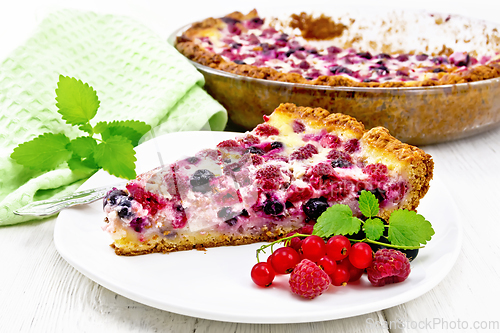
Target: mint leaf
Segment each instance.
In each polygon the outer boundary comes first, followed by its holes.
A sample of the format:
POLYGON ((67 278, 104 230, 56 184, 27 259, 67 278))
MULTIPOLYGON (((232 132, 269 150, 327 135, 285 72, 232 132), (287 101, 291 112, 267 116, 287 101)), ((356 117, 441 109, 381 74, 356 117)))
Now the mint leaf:
POLYGON ((114 121, 110 123, 100 122, 95 126, 94 130, 97 133, 101 133, 103 139, 105 140, 110 137, 116 135, 123 136, 131 140, 132 144, 136 146, 141 138, 151 129, 151 126, 141 121, 132 121, 128 120, 126 121, 114 121))
POLYGON ((75 172, 90 173, 96 171, 100 168, 99 167, 92 158, 88 158, 84 160, 78 157, 73 157, 68 161, 68 165, 71 170, 75 172))
POLYGON ((108 123, 106 122, 99 122, 94 126, 93 131, 93 132, 99 134, 104 132, 108 127, 108 123))
POLYGON ((362 214, 367 217, 369 218, 377 216, 377 215, 379 211, 379 204, 378 200, 374 194, 369 191, 363 190, 360 195, 359 198, 359 208, 362 214))
POLYGON ((383 221, 377 218, 375 219, 369 218, 364 222, 363 229, 368 239, 376 241, 377 240, 383 235, 385 227, 383 221))
POLYGON ((319 217, 313 229, 313 234, 322 237, 329 237, 333 235, 341 235, 354 234, 360 230, 361 220, 360 220, 352 215, 352 211, 348 205, 338 204, 330 207, 319 217))
POLYGON ((79 129, 87 133, 92 135, 93 133, 93 131, 92 126, 88 123, 82 125, 81 126, 80 124, 79 129))
POLYGON ((96 93, 88 84, 74 78, 64 76, 60 74, 59 78, 58 87, 56 90, 56 99, 58 103, 55 105, 59 108, 58 112, 62 115, 62 119, 67 121, 65 122, 72 125, 83 125, 89 122, 96 114, 100 103, 96 93))
POLYGON ((70 159, 72 153, 65 148, 71 140, 63 134, 46 133, 39 136, 30 141, 24 143, 15 148, 11 156, 16 162, 24 166, 34 169, 45 171, 54 169, 62 163, 70 159))
POLYGON ((97 143, 95 139, 87 136, 88 137, 79 137, 73 140, 71 140, 67 148, 72 151, 77 156, 83 158, 91 156, 97 146, 97 143))
POLYGON ((426 244, 435 233, 430 223, 422 216, 413 211, 409 211, 405 209, 403 210, 399 210, 393 211, 389 219, 388 238, 391 244, 405 246, 418 246, 421 244, 426 244))
POLYGON ((134 148, 130 141, 126 138, 121 136, 113 136, 108 139, 96 147, 94 154, 94 159, 103 169, 116 176, 128 179, 132 179, 136 177, 135 166, 135 161, 136 161, 134 148))

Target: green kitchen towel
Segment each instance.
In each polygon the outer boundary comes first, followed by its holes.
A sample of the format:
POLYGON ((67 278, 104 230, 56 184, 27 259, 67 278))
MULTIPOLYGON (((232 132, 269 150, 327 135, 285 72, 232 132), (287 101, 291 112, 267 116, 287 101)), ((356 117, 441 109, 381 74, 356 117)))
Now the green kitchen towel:
POLYGON ((70 194, 91 175, 72 172, 65 164, 51 172, 37 172, 15 163, 9 156, 16 146, 46 132, 63 133, 72 138, 84 134, 75 127, 65 124, 56 108, 55 91, 60 74, 76 78, 91 85, 97 93, 101 103, 96 118, 91 122, 119 120, 141 120, 154 127, 159 126, 170 131, 199 130, 207 124, 213 130, 223 130, 227 121, 226 111, 202 89, 204 83, 203 76, 181 55, 169 44, 143 25, 129 18, 68 10, 64 10, 52 14, 42 21, 35 34, 0 64, 0 225, 14 224, 37 218, 16 216, 13 211, 33 201, 70 194))

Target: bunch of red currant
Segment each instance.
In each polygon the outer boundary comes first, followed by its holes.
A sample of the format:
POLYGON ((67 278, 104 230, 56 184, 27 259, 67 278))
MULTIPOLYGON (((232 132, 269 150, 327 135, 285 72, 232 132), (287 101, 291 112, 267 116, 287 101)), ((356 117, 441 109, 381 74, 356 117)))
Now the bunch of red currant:
MULTIPOLYGON (((343 235, 337 235, 330 238, 326 241, 321 237, 313 235, 296 234, 280 240, 285 242, 286 246, 276 249, 268 258, 266 262, 259 262, 252 268, 251 277, 255 284, 264 287, 270 286, 277 274, 291 274, 289 282, 292 291, 302 297, 313 298, 323 293, 331 284, 335 286, 344 286, 349 282, 353 282, 359 280, 365 271, 376 276, 377 281, 368 277, 374 286, 403 281, 409 275, 409 262, 405 255, 396 250, 384 250, 385 257, 373 256, 372 248, 367 243, 357 242, 353 244, 343 235), (393 266, 390 262, 387 266, 384 261, 392 262, 392 257, 405 261, 402 265, 393 266), (384 264, 382 272, 378 271, 374 260, 384 264)), ((261 247, 258 252, 277 243, 276 242, 261 247)))
POLYGON ((302 239, 299 237, 293 237, 287 242, 287 246, 279 248, 270 255, 266 262, 259 262, 253 268, 251 274, 253 281, 260 286, 269 286, 273 281, 276 274, 288 274, 292 272, 299 262, 304 259, 308 259, 318 265, 330 278, 333 285, 338 286, 344 285, 348 282, 356 281, 360 278, 364 271, 372 262, 372 249, 368 244, 360 242, 351 246, 350 242, 345 236, 339 235, 331 237, 326 243, 320 236, 311 235, 302 239))

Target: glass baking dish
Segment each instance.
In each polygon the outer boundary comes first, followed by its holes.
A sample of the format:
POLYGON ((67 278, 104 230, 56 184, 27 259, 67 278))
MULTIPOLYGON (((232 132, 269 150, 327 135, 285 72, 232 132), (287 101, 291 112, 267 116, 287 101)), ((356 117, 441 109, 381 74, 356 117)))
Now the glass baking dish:
MULTIPOLYGON (((209 94, 221 103, 227 110, 231 121, 242 130, 250 130, 263 121, 263 115, 269 114, 281 103, 290 102, 301 106, 320 107, 335 113, 343 113, 354 117, 363 123, 367 129, 377 126, 387 127, 392 135, 404 142, 415 145, 433 144, 467 137, 491 129, 500 123, 500 78, 465 83, 420 87, 355 87, 323 86, 274 81, 243 76, 208 67, 189 60, 203 75, 206 81, 205 88, 209 94)), ((187 25, 174 32, 168 39, 173 46, 176 38, 191 25, 187 25)))

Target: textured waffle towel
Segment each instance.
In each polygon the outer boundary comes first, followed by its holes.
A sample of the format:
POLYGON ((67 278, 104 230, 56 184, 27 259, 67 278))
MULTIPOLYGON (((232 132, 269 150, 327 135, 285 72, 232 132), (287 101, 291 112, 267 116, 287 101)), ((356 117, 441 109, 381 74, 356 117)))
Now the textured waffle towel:
POLYGON ((75 127, 65 124, 56 108, 55 96, 59 74, 74 77, 90 84, 96 91, 101 102, 96 118, 91 122, 119 120, 141 120, 154 127, 161 124, 161 130, 170 132, 202 129, 207 123, 212 130, 223 130, 227 120, 226 111, 202 89, 203 77, 171 46, 146 27, 129 18, 65 10, 50 15, 42 22, 37 31, 25 44, 14 51, 0 66, 0 225, 13 224, 30 220, 35 218, 15 216, 12 211, 36 200, 60 196, 73 192, 90 174, 74 174, 65 164, 51 172, 36 172, 15 163, 9 156, 16 146, 46 132, 63 133, 72 138, 84 134, 75 127))

